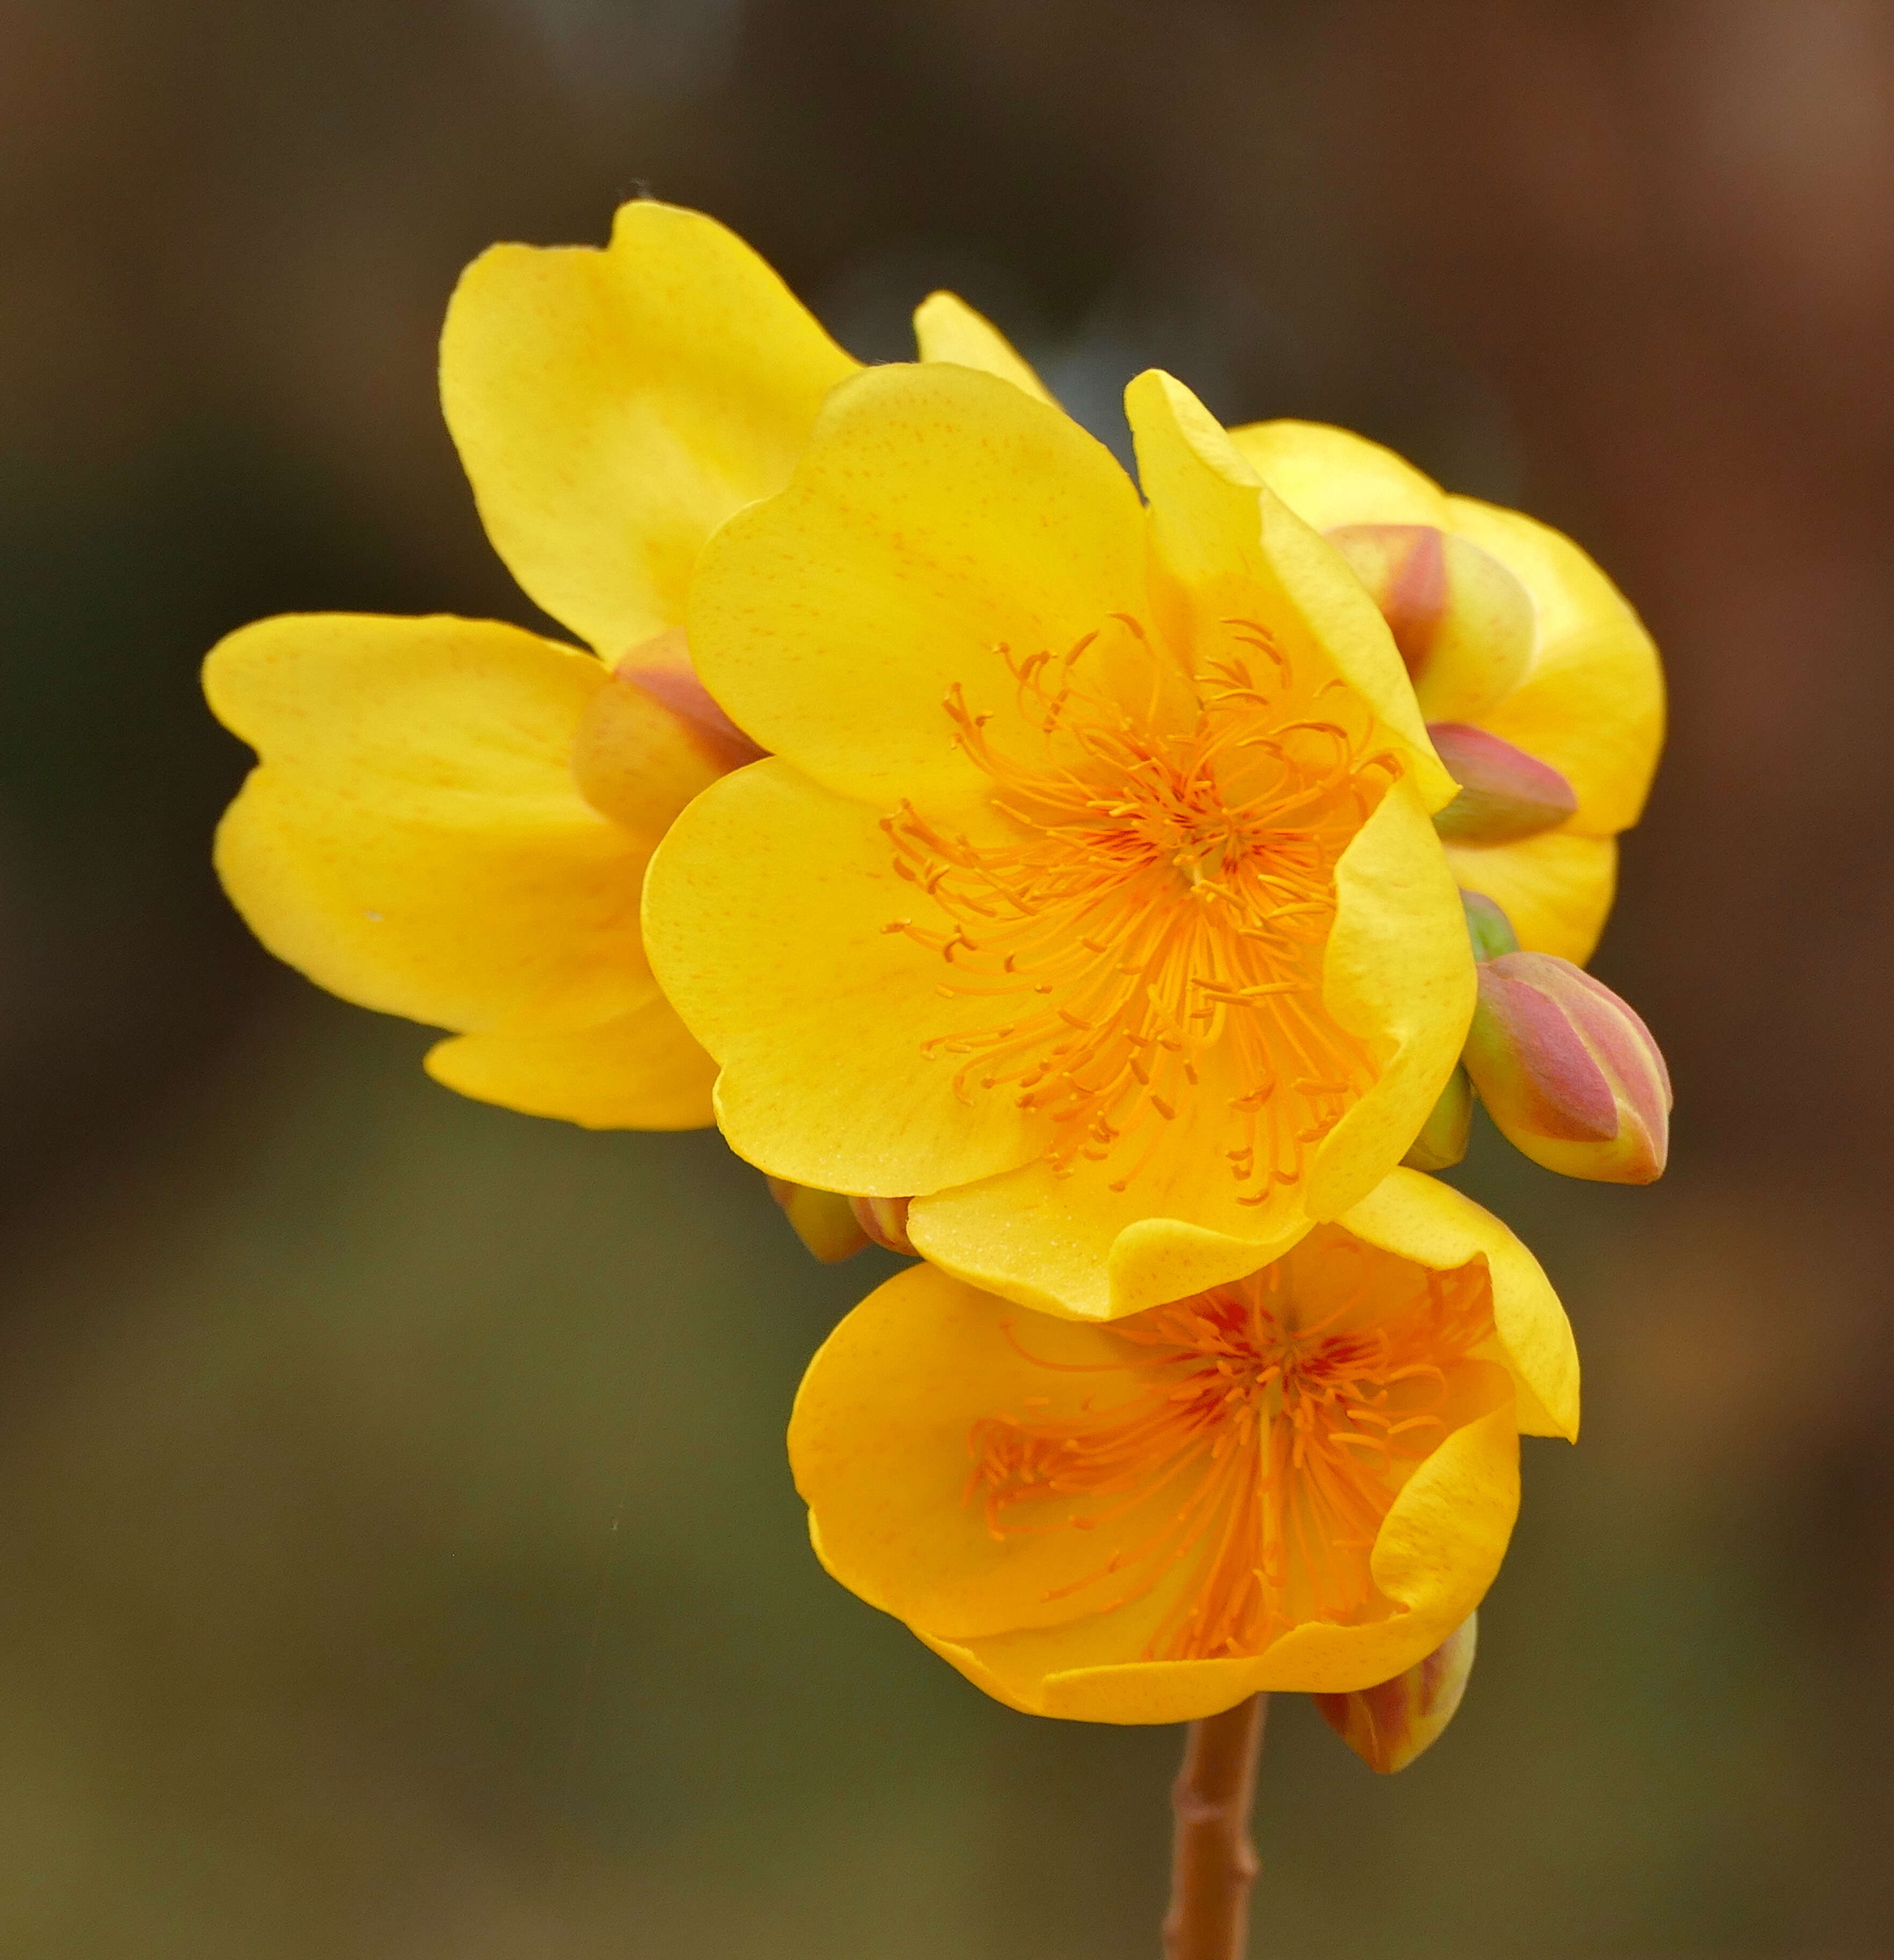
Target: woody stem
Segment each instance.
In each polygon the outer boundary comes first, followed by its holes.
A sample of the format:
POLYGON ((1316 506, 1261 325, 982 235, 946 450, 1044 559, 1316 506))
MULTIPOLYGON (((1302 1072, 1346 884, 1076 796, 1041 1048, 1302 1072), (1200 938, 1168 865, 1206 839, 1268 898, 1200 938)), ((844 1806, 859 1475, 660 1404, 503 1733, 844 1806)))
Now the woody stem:
POLYGON ((1163 1924, 1164 1960, 1241 1960, 1246 1950, 1249 1894, 1259 1866, 1250 1833, 1250 1816, 1269 1697, 1259 1694, 1228 1710, 1190 1723, 1183 1762, 1172 1790, 1175 1819, 1170 1908, 1163 1924))

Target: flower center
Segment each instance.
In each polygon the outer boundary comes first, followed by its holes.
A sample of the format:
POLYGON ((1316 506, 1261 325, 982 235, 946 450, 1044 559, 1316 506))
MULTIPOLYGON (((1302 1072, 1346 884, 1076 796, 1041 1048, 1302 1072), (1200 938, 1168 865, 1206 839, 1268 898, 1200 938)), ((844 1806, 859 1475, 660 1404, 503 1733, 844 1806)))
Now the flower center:
POLYGON ((1370 1050, 1329 1020, 1321 1004, 1322 955, 1335 913, 1335 863, 1399 771, 1391 756, 1372 749, 1370 714, 1342 682, 1301 688, 1266 628, 1232 621, 1232 651, 1191 678, 1160 657, 1135 621, 1120 617, 1059 658, 1042 653, 1020 661, 1001 648, 1037 751, 1024 759, 1000 752, 957 682, 944 703, 961 747, 994 784, 989 803, 1011 835, 979 845, 932 822, 909 803, 883 821, 898 872, 939 911, 940 921, 893 921, 888 927, 937 952, 953 972, 941 990, 951 997, 1005 1001, 1004 1019, 934 1039, 925 1051, 968 1058, 954 1079, 962 1097, 1003 1089, 1048 1125, 1047 1158, 1059 1172, 1110 1157, 1119 1192, 1148 1165, 1182 1112, 1224 1130, 1223 1151, 1247 1204, 1301 1177, 1305 1157, 1377 1073, 1370 1050))
POLYGON ((1008 1340, 1036 1367, 1100 1378, 1074 1415, 986 1418, 972 1427, 966 1502, 981 1505, 994 1538, 1074 1529, 1098 1533, 1111 1547, 1097 1570, 1047 1598, 1079 1597, 1093 1612, 1111 1612, 1157 1595, 1160 1608, 1141 1659, 1205 1659, 1256 1655, 1288 1628, 1313 1620, 1345 1624, 1380 1618, 1389 1605, 1372 1580, 1367 1557, 1400 1484, 1447 1434, 1449 1373, 1491 1329, 1490 1288, 1483 1267, 1437 1273, 1362 1247, 1332 1227, 1249 1281, 1127 1318, 1102 1332, 1122 1352, 1113 1360, 1080 1370, 1033 1356, 1009 1324, 1008 1340), (1326 1266, 1323 1317, 1304 1324, 1296 1297, 1316 1261, 1326 1266))

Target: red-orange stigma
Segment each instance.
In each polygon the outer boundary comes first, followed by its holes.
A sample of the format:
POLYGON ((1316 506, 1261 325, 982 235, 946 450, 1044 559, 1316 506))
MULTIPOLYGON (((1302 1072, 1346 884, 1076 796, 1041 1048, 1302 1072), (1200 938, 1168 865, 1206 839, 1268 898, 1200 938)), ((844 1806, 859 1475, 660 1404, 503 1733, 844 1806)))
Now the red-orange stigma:
MULTIPOLYGON (((992 1417, 972 1427, 966 1502, 981 1505, 995 1538, 1077 1529, 1114 1541, 1097 1570, 1057 1593, 1100 1614, 1133 1605, 1175 1578, 1175 1589, 1138 1658, 1167 1660, 1253 1656, 1289 1628, 1313 1619, 1347 1625, 1378 1617, 1386 1608, 1369 1573, 1369 1549, 1402 1481, 1445 1435, 1448 1371, 1491 1332, 1490 1288, 1482 1268, 1434 1273, 1346 1243, 1313 1252, 1329 1262, 1353 1250, 1367 1262, 1332 1309, 1307 1325, 1296 1325, 1296 1255, 1239 1284, 1127 1318, 1106 1331, 1124 1350, 1119 1359, 1085 1370, 1127 1391, 1103 1408, 1103 1387, 1069 1418, 992 1417), (1362 1303, 1398 1274, 1396 1297, 1365 1319, 1362 1303)), ((1036 1355, 1012 1325, 1007 1337, 1026 1358, 1055 1373, 1069 1370, 1036 1355)))
POLYGON ((1128 617, 1113 622, 1116 684, 1093 678, 1100 636, 1090 635, 1063 657, 1003 657, 1043 751, 1030 762, 998 752, 957 682, 944 703, 962 748, 994 783, 992 805, 1017 834, 996 845, 947 833, 909 803, 883 821, 899 873, 945 915, 940 928, 904 918, 888 925, 940 954, 952 972, 944 995, 1016 1002, 1005 1020, 934 1039, 927 1052, 969 1057, 954 1078, 961 1096, 1002 1089, 1049 1126, 1048 1160, 1060 1172, 1111 1157, 1119 1192, 1148 1165, 1182 1113, 1213 1125, 1245 1204, 1301 1176, 1307 1151, 1327 1134, 1377 1072, 1370 1051, 1327 1017, 1320 1001, 1322 956, 1335 912, 1335 864, 1399 770, 1390 756, 1369 749, 1374 726, 1366 709, 1340 682, 1298 689, 1288 662, 1263 626, 1230 621, 1234 651, 1192 681, 1180 677, 1128 617))

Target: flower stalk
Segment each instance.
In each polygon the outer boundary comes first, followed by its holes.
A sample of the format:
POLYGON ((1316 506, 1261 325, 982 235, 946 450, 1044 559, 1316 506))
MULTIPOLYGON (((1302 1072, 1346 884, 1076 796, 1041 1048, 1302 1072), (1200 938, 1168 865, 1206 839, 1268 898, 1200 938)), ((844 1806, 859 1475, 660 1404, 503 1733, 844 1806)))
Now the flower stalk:
POLYGON ((1170 1907, 1163 1925, 1164 1960, 1240 1960, 1247 1950, 1249 1895, 1259 1866, 1249 1821, 1269 1696, 1259 1693, 1229 1710, 1190 1723, 1183 1762, 1172 1790, 1175 1821, 1170 1907))

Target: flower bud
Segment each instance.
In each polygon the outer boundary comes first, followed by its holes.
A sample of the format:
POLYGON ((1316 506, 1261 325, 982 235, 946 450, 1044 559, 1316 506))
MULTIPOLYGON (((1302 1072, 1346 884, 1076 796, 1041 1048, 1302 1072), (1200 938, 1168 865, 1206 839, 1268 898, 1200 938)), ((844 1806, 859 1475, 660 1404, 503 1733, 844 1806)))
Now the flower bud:
POLYGON ((619 663, 584 709, 575 738, 571 766, 581 794, 600 813, 654 845, 689 801, 715 778, 757 758, 762 752, 725 717, 690 667, 681 628, 641 644, 619 663))
POLYGON ((1568 960, 1543 953, 1514 951, 1479 963, 1478 1001, 1463 1058, 1474 1086, 1500 1129, 1522 1153, 1553 1171, 1592 1180, 1644 1184, 1660 1176, 1666 1160, 1671 1087, 1663 1055, 1641 1017, 1610 990, 1568 960))
POLYGON ((1432 1173, 1461 1163, 1469 1147, 1474 1099, 1471 1083, 1463 1067, 1456 1067, 1431 1113, 1402 1162, 1405 1166, 1432 1173))
POLYGON ((1523 584, 1496 559, 1471 542, 1427 525, 1370 523, 1339 527, 1326 534, 1366 586, 1386 619, 1412 676, 1424 721, 1468 723, 1498 703, 1517 686, 1530 666, 1537 644, 1537 608, 1523 584))
POLYGON ((1516 842, 1554 828, 1576 813, 1578 799, 1563 774, 1495 734, 1461 722, 1430 723, 1428 731, 1443 764, 1461 788, 1453 800, 1434 815, 1434 826, 1444 840, 1460 844, 1495 845, 1516 842))
POLYGON ((918 1256, 907 1232, 907 1219, 912 1198, 857 1196, 850 1201, 856 1222, 870 1240, 888 1250, 909 1256, 918 1256))
POLYGON ((855 1217, 852 1201, 844 1195, 771 1177, 766 1180, 770 1193, 807 1249, 823 1263, 838 1263, 861 1251, 870 1241, 855 1217))
POLYGON ((1518 939, 1504 909, 1495 902, 1484 894, 1462 889, 1460 895, 1475 962, 1485 962, 1520 950, 1518 939))
POLYGON ((1400 1675, 1368 1689, 1345 1694, 1317 1694, 1311 1698, 1325 1720, 1370 1768, 1384 1775, 1403 1769, 1431 1745, 1449 1724, 1460 1704, 1475 1654, 1478 1617, 1472 1614, 1433 1652, 1400 1675))

